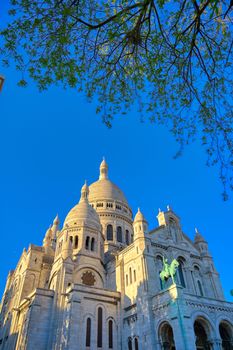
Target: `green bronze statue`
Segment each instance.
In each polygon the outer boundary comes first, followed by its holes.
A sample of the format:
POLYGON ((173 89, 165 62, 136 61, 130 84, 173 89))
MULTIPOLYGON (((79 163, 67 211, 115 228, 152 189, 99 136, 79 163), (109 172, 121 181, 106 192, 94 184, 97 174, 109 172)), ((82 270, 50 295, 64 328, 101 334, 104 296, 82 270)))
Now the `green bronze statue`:
POLYGON ((174 276, 175 276, 177 269, 179 265, 179 262, 175 259, 174 258, 169 266, 168 261, 167 259, 163 257, 163 269, 160 273, 160 280, 161 278, 163 285, 165 281, 167 281, 171 276, 173 284, 175 284, 174 276))

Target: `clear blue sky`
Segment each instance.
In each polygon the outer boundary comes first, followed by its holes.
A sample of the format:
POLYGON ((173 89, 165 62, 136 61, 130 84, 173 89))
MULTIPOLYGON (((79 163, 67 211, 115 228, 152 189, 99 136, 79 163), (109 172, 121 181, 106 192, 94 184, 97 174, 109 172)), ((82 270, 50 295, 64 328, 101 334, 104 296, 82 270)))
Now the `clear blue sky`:
POLYGON ((55 86, 40 94, 32 83, 27 89, 18 88, 16 84, 21 76, 12 67, 6 70, 0 67, 0 72, 6 76, 5 86, 0 96, 1 135, 0 140, 1 157, 0 190, 1 195, 0 210, 1 235, 0 284, 0 295, 3 290, 8 271, 14 268, 24 247, 28 247, 29 243, 41 244, 46 230, 57 213, 62 221, 70 209, 79 199, 82 184, 86 178, 89 184, 98 178, 99 165, 104 155, 108 163, 110 178, 123 190, 134 212, 140 207, 149 222, 150 228, 157 226, 157 218, 158 208, 165 209, 167 204, 171 205, 176 213, 180 216, 183 229, 190 238, 194 238, 194 228, 197 227, 207 240, 217 268, 219 271, 227 300, 233 300, 228 291, 233 287, 232 261, 233 239, 232 217, 233 211, 233 201, 223 202, 221 196, 222 187, 218 179, 217 169, 206 168, 204 150, 197 144, 187 147, 182 157, 174 161, 173 157, 178 147, 167 130, 160 128, 149 122, 141 123, 140 118, 135 109, 126 116, 115 119, 112 129, 108 130, 95 113, 95 103, 87 103, 84 97, 73 90, 64 90, 55 86))

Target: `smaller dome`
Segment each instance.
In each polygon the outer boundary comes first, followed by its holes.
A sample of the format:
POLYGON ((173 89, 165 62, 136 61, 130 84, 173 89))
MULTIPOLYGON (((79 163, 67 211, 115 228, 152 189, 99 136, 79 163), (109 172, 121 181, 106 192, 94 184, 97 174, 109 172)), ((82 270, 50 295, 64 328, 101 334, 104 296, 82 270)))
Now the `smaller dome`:
POLYGON ((146 221, 146 220, 143 214, 141 212, 139 207, 138 210, 138 211, 136 215, 135 214, 134 222, 139 221, 146 221))
POLYGON ((49 244, 52 237, 52 234, 51 225, 46 232, 45 236, 43 240, 43 246, 47 245, 49 244))
POLYGON ((83 223, 84 222, 99 229, 100 227, 100 222, 99 217, 97 213, 93 207, 89 204, 88 199, 89 190, 86 181, 81 190, 81 197, 79 203, 71 209, 66 218, 64 222, 64 228, 66 225, 69 226, 78 225, 83 223))
POLYGON ((203 236, 202 236, 197 228, 195 228, 195 235, 194 242, 197 243, 202 242, 206 242, 203 236))

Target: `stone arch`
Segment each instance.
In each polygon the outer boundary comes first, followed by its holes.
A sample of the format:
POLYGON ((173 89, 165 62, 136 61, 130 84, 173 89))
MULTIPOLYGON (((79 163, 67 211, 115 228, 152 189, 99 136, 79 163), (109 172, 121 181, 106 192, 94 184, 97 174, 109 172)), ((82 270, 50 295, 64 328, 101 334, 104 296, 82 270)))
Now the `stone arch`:
POLYGON ((132 272, 133 274, 132 269, 132 268, 130 265, 129 270, 129 284, 132 284, 133 280, 132 272))
POLYGON ((133 346, 132 337, 128 337, 127 341, 128 349, 129 350, 133 350, 133 346))
POLYGON ((162 321, 159 326, 158 329, 158 338, 162 349, 165 350, 176 350, 174 338, 173 329, 169 322, 167 321, 162 321))
POLYGON ((90 246, 90 236, 87 236, 85 242, 85 249, 88 250, 90 249, 89 244, 90 246))
POLYGON ((139 338, 140 337, 136 336, 134 338, 134 350, 139 350, 139 338))
POLYGON ((106 323, 105 325, 107 311, 105 305, 101 303, 99 303, 95 306, 96 324, 96 334, 97 348, 98 348, 103 346, 104 338, 104 331, 106 327, 106 323))
POLYGON ((179 282, 182 287, 186 288, 187 284, 187 278, 186 276, 185 269, 187 266, 187 261, 183 256, 179 255, 176 259, 179 263, 176 276, 177 276, 179 282))
POLYGON ((156 273, 158 280, 159 289, 162 290, 163 288, 162 279, 161 281, 160 274, 161 270, 162 272, 163 266, 163 259, 161 254, 156 254, 155 258, 156 272, 156 273))
POLYGON ((108 223, 106 226, 106 236, 107 240, 112 241, 113 241, 114 237, 113 239, 113 227, 112 223, 108 223))
POLYGON ((204 296, 205 294, 204 285, 202 277, 202 271, 201 267, 197 264, 195 264, 197 263, 193 264, 193 281, 195 286, 196 294, 200 296, 204 296))
POLYGON ((195 263, 192 266, 192 272, 191 270, 193 283, 194 285, 195 293, 199 296, 205 296, 205 290, 203 280, 202 268, 199 264, 195 263))
POLYGON ((176 260, 181 261, 186 268, 188 267, 188 261, 186 257, 182 255, 177 255, 176 260))
POLYGON ((20 284, 20 278, 21 277, 17 276, 13 284, 12 289, 12 294, 14 295, 18 292, 20 284))
POLYGON ((10 298, 14 297, 15 301, 16 304, 19 300, 20 296, 19 290, 21 285, 21 277, 18 275, 15 280, 11 286, 10 293, 9 292, 10 298))
POLYGON ((105 321, 105 326, 103 327, 107 328, 107 339, 108 349, 115 349, 116 345, 117 333, 117 328, 115 319, 111 316, 108 316, 105 321))
POLYGON ((123 237, 122 228, 119 224, 117 227, 117 235, 116 239, 117 237, 117 242, 118 242, 122 243, 123 241, 123 237))
POLYGON ((48 288, 51 289, 51 286, 54 279, 57 275, 58 273, 58 272, 57 270, 53 272, 52 276, 51 276, 49 281, 48 288))
POLYGON ((93 330, 95 330, 95 318, 93 314, 89 312, 83 316, 82 326, 83 324, 83 334, 84 348, 89 347, 88 344, 91 344, 93 340, 93 330), (90 321, 87 320, 89 319, 90 321))
MULTIPOLYGON (((159 253, 156 252, 155 255, 156 260, 157 259, 161 259, 162 260, 163 259, 163 255, 159 253)), ((165 259, 166 258, 168 257, 164 255, 165 259)))
POLYGON ((115 318, 112 316, 107 316, 106 318, 106 322, 109 322, 107 321, 112 320, 115 326, 116 325, 117 325, 115 318))
POLYGON ((93 236, 91 239, 91 248, 90 246, 91 251, 95 251, 95 244, 96 246, 95 242, 95 238, 93 236))
POLYGON ((210 340, 214 338, 215 336, 214 328, 208 316, 202 313, 200 314, 201 313, 197 314, 196 313, 196 317, 194 317, 193 328, 196 341, 196 350, 210 350, 211 348, 211 344, 210 340))
POLYGON ((225 319, 221 319, 218 326, 218 329, 221 341, 222 341, 222 350, 232 350, 233 346, 233 327, 232 323, 225 319))
POLYGON ((194 271, 196 269, 197 271, 198 269, 201 274, 202 269, 200 265, 199 264, 195 262, 195 264, 194 262, 192 266, 194 271))
POLYGON ((36 285, 36 275, 32 273, 28 274, 25 278, 24 285, 23 296, 25 297, 29 294, 35 289, 36 285))
POLYGON ((126 275, 128 275, 128 285, 130 285, 136 282, 136 281, 134 277, 135 277, 134 272, 136 273, 137 265, 136 267, 134 262, 130 262, 127 269, 124 271, 126 271, 126 275))
POLYGON ((77 249, 78 247, 79 242, 79 238, 78 235, 75 235, 74 242, 74 249, 77 249))
POLYGON ((175 216, 170 213, 168 217, 168 220, 170 224, 176 224, 178 226, 179 225, 179 221, 175 216))
POLYGON ((95 307, 95 316, 96 314, 98 309, 100 306, 103 310, 103 320, 106 320, 107 318, 107 309, 105 305, 102 303, 100 302, 96 304, 95 307))
POLYGON ((126 245, 130 245, 130 234, 128 229, 126 229, 125 232, 125 241, 126 245))
POLYGON ((168 219, 169 226, 170 232, 170 233, 172 237, 175 242, 178 242, 179 236, 178 232, 179 224, 178 219, 173 216, 170 215, 168 219))
POLYGON ((83 322, 84 324, 86 320, 89 316, 91 319, 95 319, 95 316, 92 312, 88 312, 84 314, 82 318, 83 322))

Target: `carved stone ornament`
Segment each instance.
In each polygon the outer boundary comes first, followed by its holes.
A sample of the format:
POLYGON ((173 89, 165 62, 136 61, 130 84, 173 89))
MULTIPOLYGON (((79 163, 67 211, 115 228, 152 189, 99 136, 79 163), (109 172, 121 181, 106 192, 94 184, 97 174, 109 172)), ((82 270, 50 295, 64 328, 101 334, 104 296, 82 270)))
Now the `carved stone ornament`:
POLYGON ((89 286, 93 286, 94 285, 96 281, 95 279, 95 275, 90 271, 87 271, 83 273, 81 279, 82 279, 82 283, 89 286))

